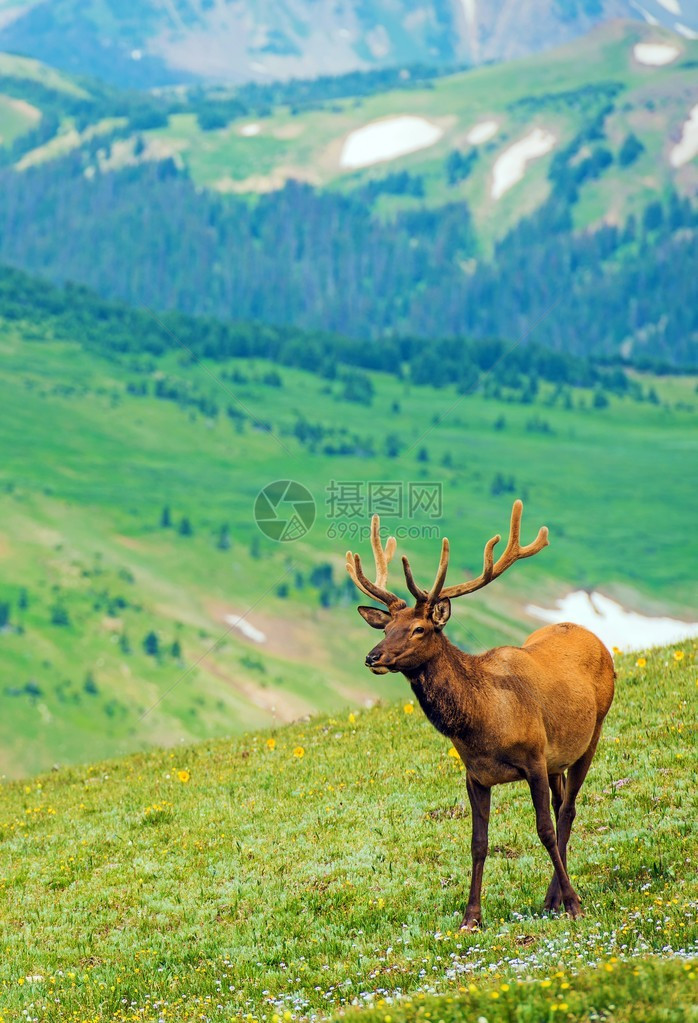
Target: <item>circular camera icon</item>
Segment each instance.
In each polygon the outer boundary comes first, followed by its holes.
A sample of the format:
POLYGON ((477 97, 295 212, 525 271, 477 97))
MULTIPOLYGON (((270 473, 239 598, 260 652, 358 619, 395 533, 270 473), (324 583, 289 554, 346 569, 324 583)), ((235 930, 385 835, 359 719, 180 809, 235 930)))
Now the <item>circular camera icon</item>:
POLYGON ((316 505, 311 493, 304 485, 292 480, 279 480, 266 485, 257 495, 254 506, 254 518, 260 530, 269 538, 278 542, 290 542, 300 539, 311 529, 316 517, 316 505))

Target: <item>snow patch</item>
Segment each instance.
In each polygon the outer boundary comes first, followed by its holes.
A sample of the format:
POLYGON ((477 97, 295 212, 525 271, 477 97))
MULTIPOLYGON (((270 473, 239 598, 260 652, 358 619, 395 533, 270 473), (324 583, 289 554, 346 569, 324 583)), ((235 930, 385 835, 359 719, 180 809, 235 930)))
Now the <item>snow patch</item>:
POLYGON ((494 165, 491 192, 492 199, 497 200, 514 185, 523 178, 527 163, 531 160, 547 154, 553 147, 556 141, 555 136, 550 132, 540 128, 535 128, 529 134, 512 145, 499 156, 494 165))
POLYGON ((681 140, 671 150, 669 159, 672 166, 676 168, 683 166, 698 155, 698 103, 690 110, 688 119, 683 124, 681 140))
POLYGON ((240 128, 239 133, 241 136, 248 137, 252 137, 260 134, 261 130, 261 126, 257 123, 252 123, 244 125, 240 128))
POLYGON ((681 15, 681 10, 680 3, 676 0, 657 0, 658 3, 666 10, 670 13, 677 15, 681 15))
POLYGON ((226 615, 224 620, 227 624, 236 629, 246 637, 256 643, 262 643, 266 642, 266 634, 254 626, 242 616, 232 615, 226 615))
POLYGON ((479 53, 477 0, 461 0, 461 4, 466 24, 473 59, 476 63, 479 58, 479 53))
POLYGON ((498 130, 499 126, 498 122, 494 120, 487 120, 478 123, 472 127, 466 136, 466 141, 472 145, 478 145, 487 142, 495 135, 498 130))
POLYGON ((671 63, 678 57, 680 52, 679 48, 671 44, 657 43, 637 43, 633 49, 633 54, 636 61, 641 64, 648 66, 664 66, 671 63))
POLYGON ((652 15, 643 7, 636 3, 632 3, 632 5, 644 18, 647 23, 652 26, 659 26, 659 22, 657 18, 652 15))
POLYGON ((342 168, 355 169, 390 160, 434 145, 443 136, 443 129, 422 117, 407 115, 402 115, 377 120, 353 131, 344 140, 339 163, 342 168))
POLYGON ((618 603, 598 592, 574 591, 558 601, 554 609, 545 609, 530 604, 525 610, 534 617, 551 624, 566 620, 588 628, 610 649, 614 646, 624 650, 643 649, 657 645, 676 643, 698 635, 698 622, 692 623, 666 617, 649 617, 626 609, 618 603))
POLYGON ((690 40, 698 40, 698 32, 681 23, 678 22, 674 24, 674 28, 677 33, 690 40))

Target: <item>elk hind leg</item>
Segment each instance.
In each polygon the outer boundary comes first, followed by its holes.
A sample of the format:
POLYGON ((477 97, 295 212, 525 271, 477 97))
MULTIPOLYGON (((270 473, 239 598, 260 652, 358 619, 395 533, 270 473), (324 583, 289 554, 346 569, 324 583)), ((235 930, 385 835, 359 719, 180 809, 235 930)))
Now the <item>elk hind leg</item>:
MULTIPOLYGON (((565 778, 563 773, 548 776, 551 793, 552 803, 556 827, 559 835, 559 816, 564 797, 565 783, 565 778)), ((554 874, 546 895, 544 907, 546 911, 554 911, 558 909, 561 903, 561 893, 556 873, 554 874)), ((563 857, 563 863, 565 863, 564 855, 563 857)))
MULTIPOLYGON (((601 730, 601 722, 596 728, 590 744, 584 754, 569 769, 564 789, 564 796, 557 817, 557 843, 562 861, 566 870, 567 864, 567 847, 576 813, 576 799, 586 777, 597 746, 601 730)), ((553 911, 560 907, 561 895, 557 875, 554 874, 547 892, 544 907, 547 910, 553 911)))
MULTIPOLYGON (((526 774, 536 815, 536 824, 538 836, 549 855, 560 887, 562 899, 566 910, 573 918, 582 914, 579 899, 572 886, 559 850, 550 808, 549 782, 546 764, 542 758, 526 767, 526 774)), ((564 800, 559 814, 561 821, 565 804, 564 800)))

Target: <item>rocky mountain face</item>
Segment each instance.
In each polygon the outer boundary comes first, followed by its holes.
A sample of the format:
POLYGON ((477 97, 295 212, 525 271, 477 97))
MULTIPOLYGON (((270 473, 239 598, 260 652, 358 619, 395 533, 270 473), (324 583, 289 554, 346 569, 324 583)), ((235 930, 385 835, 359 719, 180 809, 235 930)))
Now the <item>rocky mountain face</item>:
POLYGON ((142 0, 138 5, 120 0, 0 0, 0 50, 22 53, 73 73, 95 76, 121 86, 148 87, 201 80, 237 82, 311 77, 379 67, 421 63, 452 65, 506 60, 540 51, 583 34, 603 20, 626 18, 664 25, 689 38, 698 38, 698 7, 693 0, 561 0, 254 0, 142 0))

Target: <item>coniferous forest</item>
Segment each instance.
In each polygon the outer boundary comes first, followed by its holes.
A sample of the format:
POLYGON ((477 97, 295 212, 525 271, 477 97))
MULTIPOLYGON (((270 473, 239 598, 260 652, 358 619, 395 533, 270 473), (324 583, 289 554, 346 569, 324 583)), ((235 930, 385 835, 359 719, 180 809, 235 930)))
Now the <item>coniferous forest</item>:
POLYGON ((398 336, 524 339, 535 323, 535 342, 554 351, 610 358, 621 354, 640 365, 695 366, 697 357, 691 336, 698 328, 698 307, 692 299, 698 271, 698 211, 675 193, 647 205, 641 218, 631 217, 622 225, 574 233, 570 216, 575 194, 564 179, 554 181, 550 199, 497 243, 493 256, 480 255, 469 209, 461 202, 436 209, 403 210, 390 219, 380 219, 363 195, 341 194, 294 182, 254 201, 202 191, 169 159, 85 178, 82 152, 60 161, 30 169, 20 175, 7 169, 0 180, 0 259, 57 281, 84 283, 103 295, 154 308, 325 331, 374 340, 398 336))

